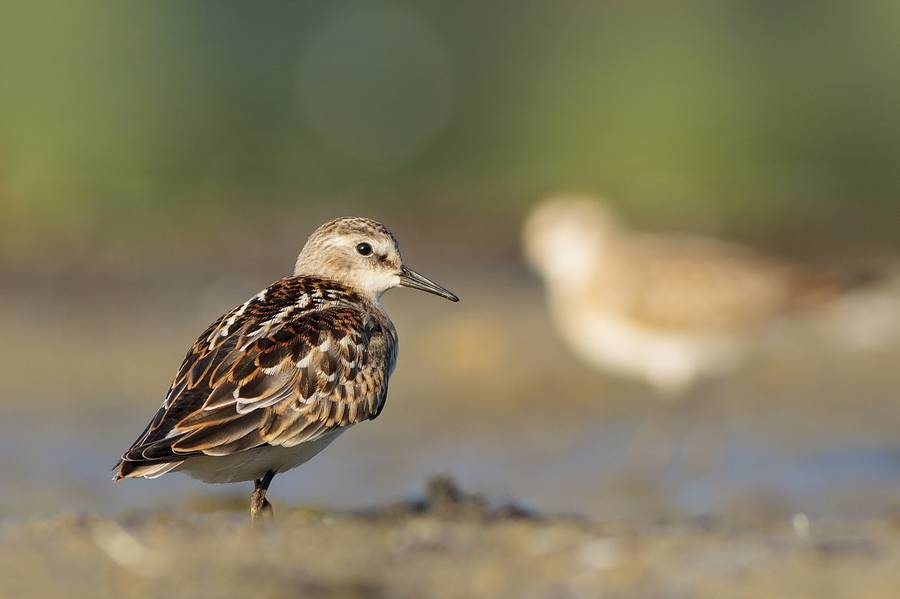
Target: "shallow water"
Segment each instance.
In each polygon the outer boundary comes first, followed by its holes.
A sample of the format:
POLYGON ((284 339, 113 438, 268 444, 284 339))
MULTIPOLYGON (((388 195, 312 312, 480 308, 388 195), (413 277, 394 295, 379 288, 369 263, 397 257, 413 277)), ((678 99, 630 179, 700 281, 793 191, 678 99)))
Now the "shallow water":
MULTIPOLYGON (((802 328, 729 379, 697 389, 694 397, 666 410, 685 425, 672 463, 651 479, 630 477, 628 453, 637 432, 660 407, 652 393, 641 385, 590 371, 570 357, 552 334, 536 282, 517 264, 499 264, 473 272, 432 269, 427 273, 460 295, 462 303, 454 304, 407 290, 391 291, 384 302, 399 330, 402 348, 387 407, 379 420, 358 426, 305 466, 276 478, 269 495, 274 504, 312 504, 336 508, 362 508, 419 494, 425 479, 436 473, 451 473, 467 489, 499 502, 511 500, 538 511, 604 518, 647 520, 713 515, 738 523, 788 519, 799 511, 812 518, 883 517, 900 512, 900 407, 897 402, 899 349, 893 345, 858 353, 826 344, 802 328)), ((269 282, 261 276, 167 277, 151 274, 143 277, 102 275, 87 283, 53 277, 11 276, 4 278, 0 324, 6 333, 0 374, 7 390, 0 398, 0 518, 35 518, 70 512, 117 514, 133 510, 234 508, 246 504, 251 484, 205 485, 179 474, 111 483, 112 466, 156 411, 183 353, 208 321, 269 282)))

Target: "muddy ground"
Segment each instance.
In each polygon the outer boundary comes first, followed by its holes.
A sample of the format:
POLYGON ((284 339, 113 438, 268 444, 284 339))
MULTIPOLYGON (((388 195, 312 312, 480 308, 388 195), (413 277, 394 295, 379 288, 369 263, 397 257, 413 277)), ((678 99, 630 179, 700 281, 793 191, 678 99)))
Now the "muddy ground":
POLYGON ((0 597, 175 597, 446 598, 609 598, 832 597, 892 599, 900 595, 900 520, 829 522, 807 528, 804 523, 749 529, 729 529, 709 519, 652 525, 540 516, 509 505, 491 508, 440 481, 432 481, 427 500, 390 505, 364 513, 328 513, 307 509, 281 509, 274 524, 252 526, 246 514, 230 511, 188 514, 142 513, 118 517, 74 516, 29 523, 7 523, 0 531, 0 597))

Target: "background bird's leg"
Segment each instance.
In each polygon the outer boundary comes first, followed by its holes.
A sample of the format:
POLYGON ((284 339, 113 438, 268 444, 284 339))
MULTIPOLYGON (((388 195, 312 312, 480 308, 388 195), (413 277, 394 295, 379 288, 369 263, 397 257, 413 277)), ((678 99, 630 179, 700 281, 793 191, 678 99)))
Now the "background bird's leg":
POLYGON ((693 387, 676 396, 668 396, 655 402, 649 415, 643 421, 629 449, 626 468, 632 477, 647 482, 658 482, 666 469, 673 465, 679 458, 692 476, 704 476, 716 471, 721 464, 726 443, 727 423, 726 381, 722 379, 697 382, 693 387))
POLYGON ((637 481, 656 484, 668 466, 673 462, 685 436, 689 411, 685 405, 688 394, 654 400, 649 414, 644 417, 628 449, 625 467, 629 477, 637 481))
POLYGON ((255 487, 251 497, 251 503, 250 507, 251 515, 252 522, 274 521, 274 513, 271 504, 267 501, 265 497, 268 487, 275 475, 275 471, 269 470, 263 477, 255 481, 255 487))
POLYGON ((716 473, 721 469, 727 442, 729 419, 729 403, 734 390, 728 379, 721 378, 702 382, 688 402, 688 415, 687 432, 682 449, 682 459, 689 473, 694 476, 705 476, 716 473))

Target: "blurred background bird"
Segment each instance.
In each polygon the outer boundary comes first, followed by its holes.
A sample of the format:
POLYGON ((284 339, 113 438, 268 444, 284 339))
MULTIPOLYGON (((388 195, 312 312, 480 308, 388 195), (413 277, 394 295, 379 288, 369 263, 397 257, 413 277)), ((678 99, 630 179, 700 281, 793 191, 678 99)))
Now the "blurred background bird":
MULTIPOLYGON (((715 381, 732 372, 793 316, 833 307, 870 283, 870 275, 846 275, 790 261, 748 247, 710 237, 676 233, 645 233, 631 230, 605 202, 588 196, 564 195, 547 198, 532 210, 522 230, 525 258, 543 280, 550 315, 557 332, 569 349, 587 365, 615 375, 640 380, 651 386, 664 401, 698 394, 698 381, 715 381)), ((669 463, 678 444, 663 442, 661 437, 672 435, 671 424, 661 424, 651 417, 640 431, 631 450, 634 466, 656 473, 669 463)), ((855 305, 844 305, 838 314, 850 319, 850 308, 871 314, 872 302, 855 300, 855 305)), ((889 309, 876 328, 898 313, 889 309)))

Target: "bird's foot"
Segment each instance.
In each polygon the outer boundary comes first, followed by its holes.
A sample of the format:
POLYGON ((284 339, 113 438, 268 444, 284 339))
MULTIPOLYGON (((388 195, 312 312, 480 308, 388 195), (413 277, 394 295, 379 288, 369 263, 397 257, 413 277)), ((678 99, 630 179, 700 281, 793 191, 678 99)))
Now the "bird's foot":
POLYGON ((250 509, 252 522, 256 523, 267 522, 274 522, 274 511, 271 505, 265 497, 265 489, 255 489, 252 495, 250 509))

